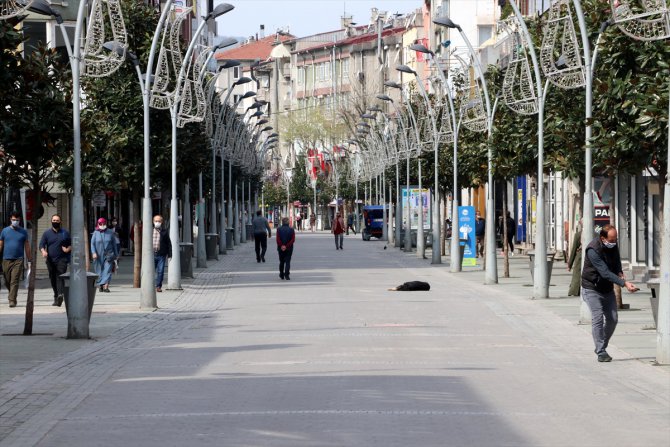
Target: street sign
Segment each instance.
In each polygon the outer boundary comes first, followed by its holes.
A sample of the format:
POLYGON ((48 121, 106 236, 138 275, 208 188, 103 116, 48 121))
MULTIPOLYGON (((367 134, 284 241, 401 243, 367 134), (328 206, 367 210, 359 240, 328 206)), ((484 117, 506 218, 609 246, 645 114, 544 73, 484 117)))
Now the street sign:
POLYGON ((105 207, 106 205, 106 196, 104 192, 100 191, 98 191, 92 195, 92 202, 93 206, 98 207, 105 207))

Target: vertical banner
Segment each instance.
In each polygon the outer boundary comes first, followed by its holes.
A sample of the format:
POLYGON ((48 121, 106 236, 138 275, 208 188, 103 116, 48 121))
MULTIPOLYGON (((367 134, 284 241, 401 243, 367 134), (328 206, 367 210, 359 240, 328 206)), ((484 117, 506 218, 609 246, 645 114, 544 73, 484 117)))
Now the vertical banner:
POLYGON ((459 218, 459 225, 458 234, 461 246, 464 246, 462 262, 462 266, 476 266, 476 261, 475 257, 476 249, 475 226, 475 210, 473 206, 458 206, 459 218))
POLYGON ((525 224, 527 215, 526 210, 526 177, 517 177, 517 204, 516 221, 517 225, 516 232, 516 242, 526 242, 526 226, 525 224))
POLYGON ((402 208, 403 212, 402 216, 404 229, 406 227, 407 217, 407 200, 409 199, 410 203, 411 227, 412 231, 416 231, 418 227, 419 214, 419 210, 422 210, 423 214, 423 222, 424 230, 428 230, 432 228, 431 207, 431 189, 423 189, 421 192, 418 187, 410 187, 408 196, 407 188, 402 188, 401 197, 402 195, 402 208))

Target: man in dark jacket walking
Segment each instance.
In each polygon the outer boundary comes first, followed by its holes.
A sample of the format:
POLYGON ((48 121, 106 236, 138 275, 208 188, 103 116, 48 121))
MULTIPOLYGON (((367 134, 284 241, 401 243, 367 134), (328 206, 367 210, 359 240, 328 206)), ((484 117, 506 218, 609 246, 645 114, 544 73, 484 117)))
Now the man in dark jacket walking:
POLYGON ((262 211, 258 210, 255 217, 252 222, 255 245, 255 250, 257 262, 266 262, 264 257, 267 249, 267 240, 271 235, 271 228, 266 218, 262 215, 262 211))
POLYGON ((293 250, 293 246, 295 239, 295 232, 289 225, 289 220, 287 216, 282 219, 282 225, 276 231, 276 238, 278 254, 280 263, 279 266, 279 277, 283 280, 290 280, 290 264, 293 250))
POLYGON ((68 264, 70 260, 71 244, 70 233, 61 227, 61 218, 58 214, 54 214, 51 219, 52 226, 44 232, 39 244, 39 247, 45 260, 51 284, 54 294, 54 299, 53 306, 61 306, 64 297, 63 288, 63 283, 59 275, 66 273, 68 264))
POLYGON ((609 362, 613 359, 606 351, 609 341, 615 330, 618 318, 616 299, 612 284, 617 284, 631 292, 639 290, 634 284, 624 279, 619 252, 617 246, 617 230, 611 225, 605 225, 598 236, 587 245, 585 255, 581 284, 582 288, 581 293, 582 297, 589 307, 592 315, 592 334, 595 345, 595 352, 598 357, 598 362, 609 362))
POLYGON ((155 284, 157 292, 162 292, 162 284, 164 275, 164 271, 167 260, 172 257, 172 248, 168 230, 163 228, 162 229, 163 219, 161 215, 156 215, 153 219, 154 228, 152 234, 152 239, 156 277, 155 284))

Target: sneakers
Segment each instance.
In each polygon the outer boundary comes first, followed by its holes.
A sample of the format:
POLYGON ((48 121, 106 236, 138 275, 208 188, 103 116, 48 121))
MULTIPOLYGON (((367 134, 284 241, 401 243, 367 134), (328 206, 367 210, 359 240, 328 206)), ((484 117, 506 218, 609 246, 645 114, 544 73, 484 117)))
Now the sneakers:
POLYGON ((264 264, 266 262, 264 256, 262 256, 261 259, 261 260, 264 264))
POLYGON ((279 275, 280 279, 284 280, 285 278, 283 273, 280 273, 279 275))
POLYGON ((162 292, 162 288, 161 287, 157 287, 156 290, 156 292, 160 292, 158 293, 162 292))
POLYGON ((10 301, 9 303, 9 307, 12 308, 16 307, 17 305, 16 301, 10 301))
POLYGON ((261 259, 259 258, 257 258, 257 263, 260 263, 261 261, 261 259))
POLYGON ((64 296, 63 294, 59 294, 57 298, 57 305, 59 308, 62 304, 64 300, 64 296))
POLYGON ((598 362, 610 362, 612 361, 612 357, 608 354, 606 352, 604 353, 598 354, 598 362))
POLYGON ((286 275, 285 278, 285 280, 290 280, 290 276, 288 275, 286 275))

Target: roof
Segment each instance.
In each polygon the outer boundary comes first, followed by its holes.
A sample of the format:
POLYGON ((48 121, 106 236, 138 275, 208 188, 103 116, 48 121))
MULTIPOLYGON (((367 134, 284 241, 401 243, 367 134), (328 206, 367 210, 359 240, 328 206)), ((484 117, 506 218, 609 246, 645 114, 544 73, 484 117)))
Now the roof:
POLYGON ((239 60, 254 60, 256 59, 265 60, 269 58, 277 40, 277 39, 282 43, 295 38, 294 36, 286 34, 273 34, 267 37, 249 42, 238 47, 225 51, 216 53, 215 57, 217 61, 222 61, 234 59, 239 60))
MULTIPOLYGON (((293 51, 294 54, 298 53, 307 52, 312 50, 329 48, 334 46, 336 47, 349 45, 353 45, 376 40, 379 35, 375 32, 371 32, 360 35, 353 36, 339 41, 319 44, 311 47, 293 51)), ((383 30, 382 33, 382 38, 405 32, 405 27, 397 27, 383 30)))

